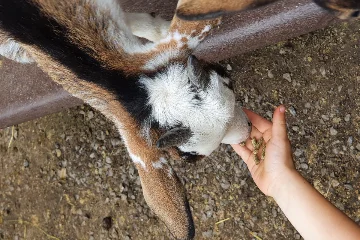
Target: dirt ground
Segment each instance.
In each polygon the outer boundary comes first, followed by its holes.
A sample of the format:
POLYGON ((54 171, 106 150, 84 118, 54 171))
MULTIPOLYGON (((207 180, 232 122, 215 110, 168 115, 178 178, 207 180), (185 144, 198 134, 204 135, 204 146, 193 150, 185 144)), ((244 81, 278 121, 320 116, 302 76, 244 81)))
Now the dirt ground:
MULTIPOLYGON (((121 139, 113 126, 100 114, 87 106, 82 106, 6 129, 0 130, 0 239, 59 239, 63 240, 86 239, 172 239, 164 224, 155 217, 144 201, 137 173, 127 154, 121 139)), ((234 79, 237 98, 246 107, 270 119, 274 106, 284 103, 289 107, 288 118, 288 128, 297 168, 306 179, 328 199, 355 221, 360 224, 360 30, 359 22, 343 23, 231 59, 223 62, 234 79)), ((254 184, 244 163, 228 146, 222 145, 210 157, 194 164, 179 162, 173 163, 174 169, 185 182, 197 232, 197 239, 302 239, 290 224, 272 199, 263 195, 254 184)))

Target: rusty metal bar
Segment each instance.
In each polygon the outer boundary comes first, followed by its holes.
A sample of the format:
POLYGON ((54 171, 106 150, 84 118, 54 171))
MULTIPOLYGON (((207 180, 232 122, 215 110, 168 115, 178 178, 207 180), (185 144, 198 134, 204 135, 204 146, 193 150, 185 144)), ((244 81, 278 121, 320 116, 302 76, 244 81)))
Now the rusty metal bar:
MULTIPOLYGON (((209 61, 219 61, 245 52, 297 36, 326 26, 332 22, 334 18, 309 0, 283 0, 264 7, 224 18, 221 28, 214 31, 199 47, 196 51, 196 56, 209 61)), ((40 70, 33 65, 27 66, 15 63, 4 59, 0 59, 0 105, 0 129, 9 126, 30 120, 74 106, 79 105, 82 101, 71 96, 60 87, 54 83, 40 70)), ((177 0, 146 0, 136 1, 122 0, 122 4, 128 12, 146 12, 159 14, 168 19, 173 15, 177 0)))

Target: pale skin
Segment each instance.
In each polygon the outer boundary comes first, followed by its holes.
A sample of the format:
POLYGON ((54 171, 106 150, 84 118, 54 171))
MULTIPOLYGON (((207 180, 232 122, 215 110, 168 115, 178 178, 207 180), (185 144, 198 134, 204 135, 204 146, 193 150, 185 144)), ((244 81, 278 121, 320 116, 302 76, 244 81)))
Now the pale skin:
POLYGON ((248 110, 244 110, 253 124, 253 129, 251 135, 252 138, 260 139, 262 136, 266 143, 265 158, 259 164, 255 164, 253 152, 254 148, 250 138, 243 147, 241 144, 232 146, 245 162, 249 169, 255 183, 264 194, 273 197, 289 220, 302 236, 304 239, 325 240, 356 240, 360 239, 360 227, 343 213, 330 203, 301 176, 295 169, 292 157, 290 142, 287 135, 285 113, 285 106, 279 106, 274 112, 272 123, 252 112, 248 110))

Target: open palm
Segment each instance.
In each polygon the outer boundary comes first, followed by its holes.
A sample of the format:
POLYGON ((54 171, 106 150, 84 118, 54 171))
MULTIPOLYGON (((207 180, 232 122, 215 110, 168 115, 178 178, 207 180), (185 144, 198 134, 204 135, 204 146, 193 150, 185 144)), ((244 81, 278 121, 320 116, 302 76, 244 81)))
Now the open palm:
POLYGON ((265 119, 251 111, 244 108, 244 110, 253 125, 250 139, 247 140, 244 146, 239 144, 232 145, 233 149, 237 152, 247 165, 255 182, 261 191, 265 194, 271 196, 275 186, 279 186, 282 173, 286 172, 286 171, 295 169, 293 164, 291 148, 289 140, 287 136, 285 114, 285 106, 279 106, 274 112, 273 123, 265 119), (262 148, 266 142, 265 158, 258 164, 256 164, 254 153, 253 154, 254 148, 251 138, 260 139, 263 138, 265 142, 258 153, 258 158, 261 159, 262 148))

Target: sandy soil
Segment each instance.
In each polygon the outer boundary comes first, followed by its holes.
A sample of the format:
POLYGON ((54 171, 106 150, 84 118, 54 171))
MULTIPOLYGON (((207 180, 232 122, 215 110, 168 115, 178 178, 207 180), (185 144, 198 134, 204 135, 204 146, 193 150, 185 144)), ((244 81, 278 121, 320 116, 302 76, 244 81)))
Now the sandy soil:
MULTIPOLYGON (((0 131, 0 239, 166 239, 172 238, 164 225, 157 219, 147 206, 143 198, 137 173, 128 156, 122 142, 113 125, 100 114, 86 105, 5 129, 0 131)), ((341 24, 224 61, 234 80, 237 98, 243 105, 270 119, 273 107, 283 102, 289 107, 288 120, 289 135, 291 139, 297 168, 323 195, 360 225, 360 48, 360 22, 341 24)), ((274 201, 261 193, 254 184, 244 163, 228 146, 223 145, 209 157, 194 164, 179 162, 173 163, 174 169, 185 182, 197 230, 197 239, 301 239, 301 237, 286 219, 274 201)))

